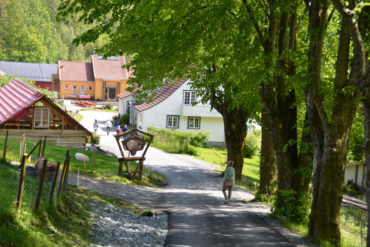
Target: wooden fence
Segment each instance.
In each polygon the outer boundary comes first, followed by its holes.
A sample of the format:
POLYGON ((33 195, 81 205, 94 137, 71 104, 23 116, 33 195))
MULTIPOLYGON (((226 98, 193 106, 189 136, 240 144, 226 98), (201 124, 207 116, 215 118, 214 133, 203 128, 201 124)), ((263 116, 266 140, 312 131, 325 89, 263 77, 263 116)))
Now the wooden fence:
MULTIPOLYGON (((44 154, 46 146, 47 138, 46 136, 38 141, 32 148, 29 153, 24 153, 25 147, 25 135, 22 135, 22 137, 17 139, 11 146, 7 146, 9 136, 8 131, 6 133, 2 158, 5 160, 7 156, 7 152, 9 151, 19 143, 21 143, 21 149, 20 151, 22 155, 21 162, 19 166, 20 173, 19 176, 19 182, 17 190, 18 191, 16 201, 16 208, 19 214, 22 204, 22 200, 23 196, 26 177, 26 173, 27 167, 26 162, 29 157, 37 150, 37 157, 39 158, 44 154)), ((55 195, 57 200, 60 196, 62 191, 66 191, 67 186, 66 186, 68 174, 69 169, 70 159, 69 151, 67 151, 65 157, 64 165, 61 174, 58 187, 58 180, 61 163, 57 161, 57 164, 55 168, 48 200, 49 204, 53 204, 55 195)), ((35 200, 34 211, 38 211, 40 207, 42 195, 45 193, 44 188, 45 180, 48 167, 48 161, 45 157, 42 167, 41 173, 38 177, 39 181, 37 194, 35 200)))

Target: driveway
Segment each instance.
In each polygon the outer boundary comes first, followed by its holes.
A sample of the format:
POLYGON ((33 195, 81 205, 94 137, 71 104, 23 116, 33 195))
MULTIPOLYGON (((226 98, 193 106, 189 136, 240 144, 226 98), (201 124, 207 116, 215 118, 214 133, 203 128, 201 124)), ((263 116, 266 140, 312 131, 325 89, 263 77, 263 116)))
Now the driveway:
MULTIPOLYGON (((196 159, 190 156, 175 154, 170 154, 151 147, 148 151, 145 166, 165 176, 168 181, 168 186, 160 189, 140 188, 131 188, 137 196, 127 193, 131 186, 120 187, 111 183, 105 182, 87 181, 80 183, 91 189, 95 189, 104 193, 104 190, 111 190, 109 194, 122 197, 147 206, 169 212, 168 232, 166 246, 297 246, 289 241, 287 235, 282 233, 268 223, 267 216, 269 208, 262 204, 249 202, 255 196, 240 188, 235 188, 230 205, 225 205, 221 190, 222 177, 213 169, 213 165, 196 159), (104 186, 103 182, 109 184, 104 186), (112 188, 117 187, 113 192, 112 188)), ((107 115, 94 112, 81 111, 85 119, 81 122, 87 129, 92 129, 94 119, 101 121, 106 120, 107 115)), ((101 147, 106 150, 118 154, 118 148, 112 135, 108 136, 102 131, 101 147)), ((299 236, 290 234, 289 239, 300 241, 299 236)))

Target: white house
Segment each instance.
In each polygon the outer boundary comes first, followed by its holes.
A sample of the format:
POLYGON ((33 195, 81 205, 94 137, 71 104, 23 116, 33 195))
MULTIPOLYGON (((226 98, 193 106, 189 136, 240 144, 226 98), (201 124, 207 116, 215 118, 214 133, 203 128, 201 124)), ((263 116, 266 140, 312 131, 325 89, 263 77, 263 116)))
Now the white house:
POLYGON ((160 129, 164 128, 173 129, 180 131, 197 131, 199 130, 209 132, 209 145, 225 146, 224 126, 222 116, 215 110, 211 110, 210 104, 204 104, 200 103, 193 105, 198 99, 195 90, 191 89, 188 80, 182 80, 171 85, 160 88, 151 102, 137 105, 132 94, 127 93, 119 95, 119 113, 124 114, 130 112, 130 124, 135 123, 141 129, 146 131, 149 126, 160 129))

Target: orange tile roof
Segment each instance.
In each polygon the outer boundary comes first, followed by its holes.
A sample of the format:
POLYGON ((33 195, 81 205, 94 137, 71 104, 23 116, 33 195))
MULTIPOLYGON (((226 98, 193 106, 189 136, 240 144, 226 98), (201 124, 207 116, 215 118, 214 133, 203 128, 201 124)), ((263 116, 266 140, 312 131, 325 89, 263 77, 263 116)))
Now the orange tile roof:
POLYGON ((153 107, 166 99, 170 96, 181 86, 187 81, 189 80, 187 79, 183 80, 180 80, 168 86, 165 86, 161 88, 156 92, 156 96, 154 98, 151 102, 145 103, 138 105, 135 106, 136 109, 141 112, 153 107))
POLYGON ((121 67, 126 64, 125 59, 125 58, 121 56, 117 57, 109 57, 103 60, 101 56, 93 55, 91 58, 92 66, 93 64, 94 77, 98 79, 109 80, 128 80, 129 75, 126 69, 121 67))
POLYGON ((59 80, 62 81, 75 81, 92 82, 94 81, 93 68, 91 63, 81 62, 59 61, 58 65, 59 75, 59 80))

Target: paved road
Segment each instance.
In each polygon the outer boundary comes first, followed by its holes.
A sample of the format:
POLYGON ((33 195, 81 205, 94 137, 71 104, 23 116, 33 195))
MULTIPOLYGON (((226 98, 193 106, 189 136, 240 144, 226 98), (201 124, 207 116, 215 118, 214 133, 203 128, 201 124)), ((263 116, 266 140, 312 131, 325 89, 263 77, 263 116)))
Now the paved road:
MULTIPOLYGON (((86 187, 117 196, 121 196, 127 199, 136 199, 138 203, 160 209, 169 213, 169 228, 166 246, 296 246, 266 221, 269 208, 261 204, 245 202, 253 198, 253 195, 239 188, 235 188, 230 205, 224 205, 221 190, 222 177, 212 169, 214 165, 201 161, 189 156, 166 153, 154 148, 149 149, 145 165, 149 168, 164 175, 168 180, 168 186, 162 189, 133 188, 100 181, 81 181, 86 187), (134 194, 127 193, 131 188, 134 194)), ((101 147, 109 151, 118 154, 118 150, 113 135, 102 138, 101 147)), ((81 112, 84 116, 83 124, 91 130, 93 119, 101 117, 95 112, 87 112, 81 112)), ((300 239, 293 235, 296 241, 300 239)))

